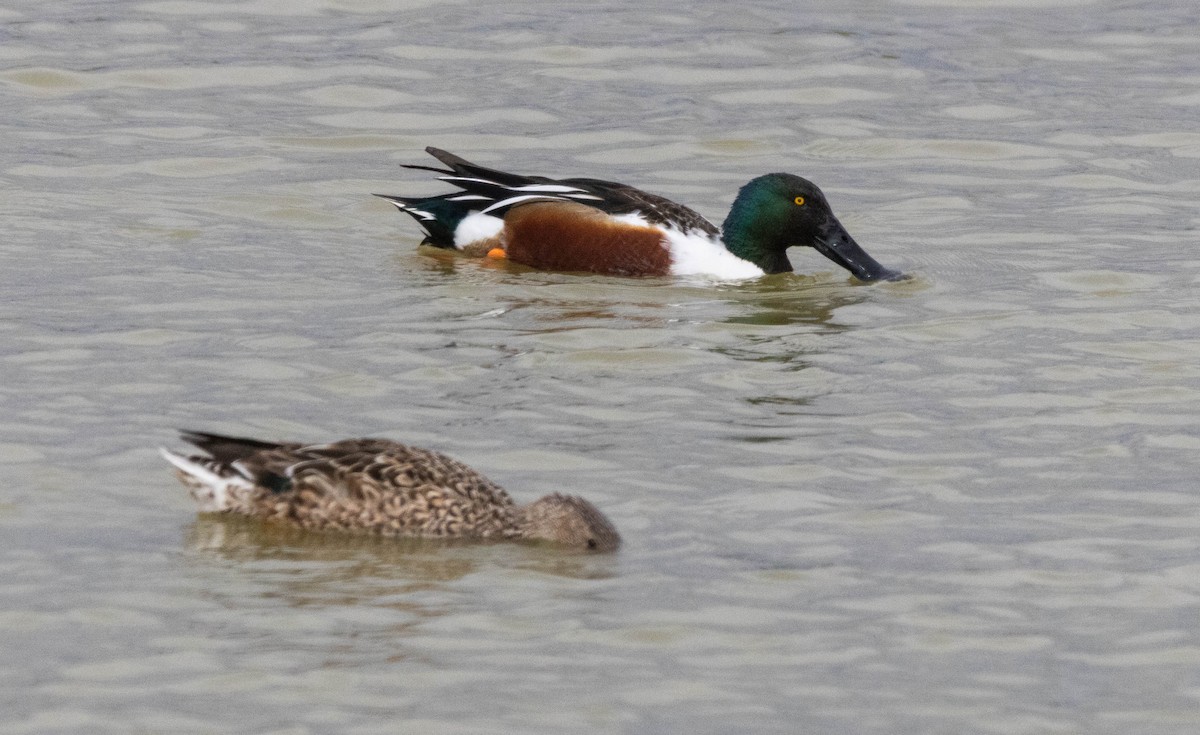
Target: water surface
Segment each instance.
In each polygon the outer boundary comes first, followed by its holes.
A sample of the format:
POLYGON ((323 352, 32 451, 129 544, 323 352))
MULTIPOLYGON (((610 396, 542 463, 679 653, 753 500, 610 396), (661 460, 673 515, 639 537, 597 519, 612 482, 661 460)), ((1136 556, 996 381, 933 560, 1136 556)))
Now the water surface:
POLYGON ((0 570, 0 728, 9 733, 248 732, 278 733, 519 732, 1194 733, 1200 722, 1200 563, 1195 458, 1200 445, 1200 320, 1196 315, 1200 15, 1191 1, 1034 0, 704 4, 368 2, 177 2, 15 4, 0 12, 0 175, 5 211, 0 278, 0 570), (738 186, 763 171, 786 170, 818 181, 846 226, 879 262, 915 275, 910 282, 862 287, 812 251, 792 254, 798 273, 729 285, 537 273, 418 250, 418 229, 370 192, 432 193, 442 188, 399 163, 427 163, 426 144, 519 172, 623 180, 686 202, 719 222, 738 186), (614 557, 554 554, 537 547, 318 537, 197 515, 155 450, 178 427, 310 440, 379 434, 443 450, 484 471, 523 501, 559 489, 587 496, 614 519, 627 545, 614 557))

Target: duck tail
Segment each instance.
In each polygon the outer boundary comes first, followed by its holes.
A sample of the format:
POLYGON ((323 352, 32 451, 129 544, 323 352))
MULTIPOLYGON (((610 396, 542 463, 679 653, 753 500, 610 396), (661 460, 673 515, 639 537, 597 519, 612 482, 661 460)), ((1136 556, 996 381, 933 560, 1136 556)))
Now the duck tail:
POLYGON ((416 164, 403 164, 405 168, 438 173, 440 179, 457 187, 462 191, 430 197, 410 197, 382 194, 374 194, 390 202, 402 212, 411 216, 426 233, 422 244, 445 249, 460 249, 455 237, 458 226, 472 213, 481 212, 500 218, 512 206, 530 201, 568 199, 598 200, 599 198, 573 186, 565 186, 547 177, 518 175, 474 164, 458 156, 434 147, 428 147, 426 151, 444 165, 446 169, 416 164))
POLYGON ((187 430, 180 430, 180 438, 205 452, 218 461, 225 463, 235 462, 259 451, 279 449, 283 444, 275 442, 267 442, 251 438, 230 436, 212 433, 187 430))
POLYGON ((412 217, 425 232, 426 236, 420 244, 447 249, 456 249, 454 231, 457 225, 467 214, 467 208, 463 206, 453 207, 445 195, 431 198, 420 198, 381 194, 373 194, 392 203, 400 211, 412 217))
POLYGON ((178 477, 188 489, 198 506, 199 512, 219 512, 229 508, 231 486, 250 487, 251 483, 236 474, 229 465, 208 457, 183 455, 161 447, 160 454, 177 469, 178 477))
MULTIPOLYGON (((533 184, 555 183, 553 179, 541 176, 532 176, 516 174, 495 169, 472 163, 458 156, 431 146, 426 148, 426 152, 448 167, 449 171, 439 173, 448 173, 453 177, 462 177, 470 179, 480 179, 502 188, 517 187, 533 184)), ((409 166, 411 168, 424 168, 428 170, 439 171, 431 167, 409 166)))

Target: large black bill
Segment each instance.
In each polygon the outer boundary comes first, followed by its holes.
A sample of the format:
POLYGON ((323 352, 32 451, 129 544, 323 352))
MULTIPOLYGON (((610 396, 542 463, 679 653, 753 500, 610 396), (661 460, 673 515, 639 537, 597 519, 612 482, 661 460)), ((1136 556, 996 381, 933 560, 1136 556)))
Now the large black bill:
POLYGON ((814 244, 815 248, 829 259, 848 270, 858 279, 865 282, 880 280, 895 281, 909 278, 903 273, 886 268, 876 261, 860 247, 836 218, 830 217, 821 230, 814 244))

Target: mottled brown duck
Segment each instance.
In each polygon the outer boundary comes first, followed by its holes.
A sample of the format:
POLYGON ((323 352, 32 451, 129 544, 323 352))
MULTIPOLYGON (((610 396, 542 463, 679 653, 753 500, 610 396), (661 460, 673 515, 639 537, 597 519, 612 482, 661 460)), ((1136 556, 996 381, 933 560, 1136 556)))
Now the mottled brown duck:
POLYGON ((505 490, 466 465, 436 451, 412 447, 388 439, 349 439, 326 444, 278 443, 185 430, 180 437, 204 453, 192 455, 160 450, 197 502, 200 511, 236 513, 313 530, 357 531, 396 536, 530 540, 595 551, 614 551, 620 544, 620 537, 608 518, 583 498, 555 493, 523 506, 515 504, 505 490))

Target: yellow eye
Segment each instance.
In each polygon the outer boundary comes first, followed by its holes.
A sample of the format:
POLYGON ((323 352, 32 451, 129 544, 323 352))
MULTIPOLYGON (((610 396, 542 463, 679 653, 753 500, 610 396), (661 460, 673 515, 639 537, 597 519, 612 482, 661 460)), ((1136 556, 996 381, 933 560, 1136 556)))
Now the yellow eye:
POLYGON ((806 199, 802 196, 795 196, 794 203, 798 206, 804 206, 806 199))

